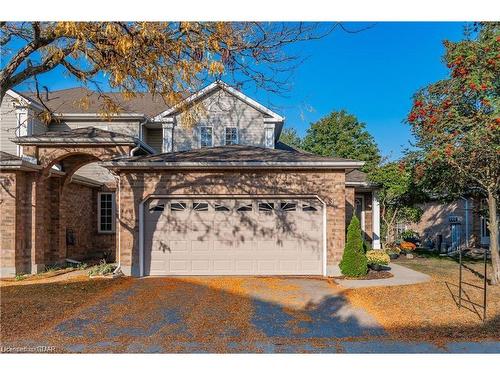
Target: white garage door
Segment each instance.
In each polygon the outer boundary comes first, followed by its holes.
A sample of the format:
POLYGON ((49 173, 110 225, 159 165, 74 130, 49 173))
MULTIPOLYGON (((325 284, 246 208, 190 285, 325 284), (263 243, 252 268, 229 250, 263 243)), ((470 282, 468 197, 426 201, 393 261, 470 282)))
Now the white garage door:
POLYGON ((322 275, 323 241, 323 206, 317 199, 205 199, 201 197, 194 199, 152 199, 145 203, 144 238, 144 275, 322 275))

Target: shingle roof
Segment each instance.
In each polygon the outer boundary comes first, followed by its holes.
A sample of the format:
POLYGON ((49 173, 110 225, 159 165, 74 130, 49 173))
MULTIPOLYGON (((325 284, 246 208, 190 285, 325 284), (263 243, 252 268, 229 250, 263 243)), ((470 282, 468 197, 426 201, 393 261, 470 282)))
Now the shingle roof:
POLYGON ((367 176, 366 173, 363 172, 358 170, 354 170, 346 174, 346 182, 358 182, 362 183, 364 182, 368 182, 367 176))
MULTIPOLYGON (((46 100, 44 92, 40 93, 43 102, 53 113, 80 113, 85 114, 102 112, 102 104, 105 96, 109 97, 121 107, 121 113, 130 113, 143 114, 147 116, 153 116, 169 108, 160 95, 155 96, 150 93, 137 93, 136 98, 125 99, 122 93, 107 92, 100 94, 81 87, 76 87, 62 90, 50 91, 46 100), (82 106, 80 101, 85 98, 88 98, 88 106, 82 106)), ((22 95, 38 103, 40 102, 35 93, 31 92, 23 92, 22 95)))
POLYGON ((251 162, 263 162, 267 161, 282 162, 322 161, 345 162, 355 162, 355 160, 338 158, 331 158, 319 156, 313 154, 287 150, 241 145, 231 145, 197 149, 186 151, 173 152, 160 154, 134 157, 126 160, 132 161, 155 162, 161 161, 170 162, 181 162, 185 161, 194 162, 206 162, 215 161, 236 162, 240 161, 251 162))
POLYGON ((18 161, 23 160, 18 156, 14 155, 3 151, 0 151, 0 161, 18 161))
POLYGON ((131 136, 119 133, 92 127, 84 127, 86 128, 81 128, 64 131, 51 131, 36 135, 19 137, 13 139, 14 142, 20 144, 40 144, 55 143, 60 144, 61 142, 74 144, 77 143, 109 143, 132 144, 137 144, 137 139, 131 136))

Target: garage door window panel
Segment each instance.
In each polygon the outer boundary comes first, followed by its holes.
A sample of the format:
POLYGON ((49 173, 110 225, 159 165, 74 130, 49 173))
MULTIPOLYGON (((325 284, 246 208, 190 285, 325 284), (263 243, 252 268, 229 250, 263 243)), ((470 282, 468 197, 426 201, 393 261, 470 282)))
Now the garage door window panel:
POLYGON ((242 203, 244 204, 239 204, 237 210, 235 211, 240 212, 249 212, 253 211, 253 207, 252 203, 242 203))
POLYGON ((282 201, 280 204, 280 208, 282 211, 289 212, 293 212, 297 210, 297 204, 296 202, 282 201))
POLYGON ((272 202, 259 202, 258 204, 258 208, 259 212, 264 212, 269 213, 274 211, 274 203, 272 202))
POLYGON ((174 212, 181 212, 186 210, 187 208, 187 203, 185 202, 171 202, 170 207, 171 211, 174 212))
POLYGON ((206 202, 193 202, 193 210, 199 212, 205 212, 209 211, 209 204, 206 202))
POLYGON ((220 203, 215 203, 214 208, 215 211, 218 212, 230 212, 231 210, 232 209, 228 205, 220 203))

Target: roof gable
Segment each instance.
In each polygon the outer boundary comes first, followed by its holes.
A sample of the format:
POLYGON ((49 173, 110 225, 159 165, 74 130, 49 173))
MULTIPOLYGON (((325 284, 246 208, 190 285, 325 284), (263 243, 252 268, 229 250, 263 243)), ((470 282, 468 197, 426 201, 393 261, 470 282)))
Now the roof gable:
POLYGON ((273 121, 278 122, 284 121, 284 118, 241 92, 222 81, 216 81, 188 97, 179 103, 155 116, 155 120, 160 120, 165 117, 170 117, 180 112, 182 109, 220 89, 224 90, 260 112, 270 117, 273 121))

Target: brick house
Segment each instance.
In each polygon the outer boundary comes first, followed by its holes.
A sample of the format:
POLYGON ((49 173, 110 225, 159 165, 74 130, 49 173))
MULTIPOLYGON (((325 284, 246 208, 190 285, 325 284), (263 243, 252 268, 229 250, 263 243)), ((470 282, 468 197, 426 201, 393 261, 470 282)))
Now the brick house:
POLYGON ((488 224, 486 199, 475 196, 466 196, 458 199, 452 202, 446 203, 436 200, 431 201, 421 205, 423 212, 421 219, 418 223, 400 223, 398 226, 399 233, 406 229, 411 229, 417 233, 424 244, 428 247, 445 251, 454 251, 459 245, 463 247, 489 247, 490 237, 487 222, 488 224))
POLYGON ((1 276, 38 272, 46 266, 69 259, 106 258, 117 262, 125 275, 331 275, 336 273, 345 242, 346 225, 354 214, 359 215, 366 240, 379 249, 380 219, 375 187, 366 182, 364 174, 356 169, 364 164, 355 160, 321 157, 297 150, 278 141, 285 120, 279 115, 219 80, 170 108, 148 93, 126 102, 119 94, 109 93, 123 108, 122 112, 105 118, 98 115, 100 96, 81 88, 47 92, 43 101, 54 112, 54 120, 48 125, 41 123, 36 116, 43 107, 32 94, 9 91, 1 106, 0 200, 1 276), (186 114, 195 106, 202 109, 194 124, 186 122, 186 114), (76 104, 84 98, 88 104, 84 109, 76 104))

